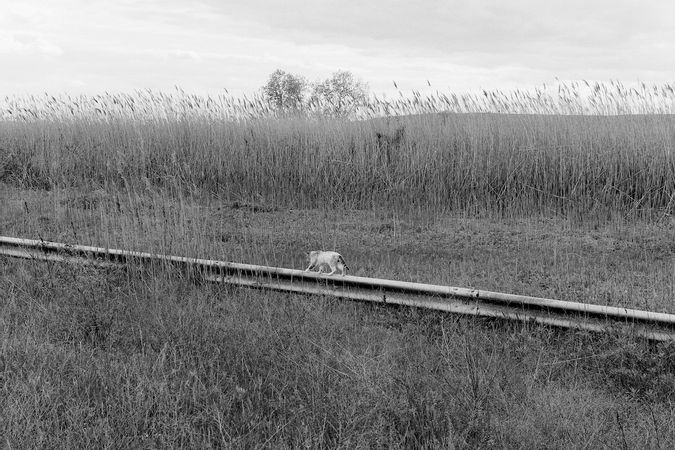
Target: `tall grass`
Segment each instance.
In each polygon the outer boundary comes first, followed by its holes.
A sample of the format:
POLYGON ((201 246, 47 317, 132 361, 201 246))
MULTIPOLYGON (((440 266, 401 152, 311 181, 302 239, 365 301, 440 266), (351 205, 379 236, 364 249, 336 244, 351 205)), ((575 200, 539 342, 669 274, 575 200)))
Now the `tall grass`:
POLYGON ((309 113, 292 118, 275 113, 261 98, 201 97, 178 92, 170 94, 148 92, 75 98, 37 97, 5 99, 4 120, 0 122, 0 181, 45 188, 90 185, 111 189, 135 184, 166 186, 230 200, 246 200, 296 207, 331 205, 353 208, 394 207, 442 211, 452 209, 503 214, 649 215, 670 213, 675 206, 675 164, 673 157, 675 126, 672 115, 675 97, 671 86, 628 89, 617 83, 609 85, 558 85, 557 93, 547 89, 509 93, 488 92, 478 95, 421 95, 390 101, 374 98, 360 113, 360 120, 329 119, 309 113))

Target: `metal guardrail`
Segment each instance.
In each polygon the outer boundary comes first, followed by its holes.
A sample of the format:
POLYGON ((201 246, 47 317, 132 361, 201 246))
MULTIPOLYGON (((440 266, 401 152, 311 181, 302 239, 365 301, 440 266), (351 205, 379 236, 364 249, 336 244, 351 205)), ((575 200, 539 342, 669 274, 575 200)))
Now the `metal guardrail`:
POLYGON ((255 288, 314 295, 323 295, 347 299, 409 306, 460 314, 537 323, 545 325, 598 332, 626 333, 652 340, 675 341, 675 315, 608 306, 581 303, 456 287, 352 276, 332 276, 299 270, 147 253, 0 236, 0 255, 27 259, 89 264, 100 266, 123 265, 130 263, 153 264, 166 264, 199 273, 205 280, 255 288))

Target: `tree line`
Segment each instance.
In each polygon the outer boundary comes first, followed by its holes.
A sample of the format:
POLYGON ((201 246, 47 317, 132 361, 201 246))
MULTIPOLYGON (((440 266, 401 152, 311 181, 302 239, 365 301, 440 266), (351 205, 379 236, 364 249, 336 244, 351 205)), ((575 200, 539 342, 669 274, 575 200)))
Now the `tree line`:
POLYGON ((262 88, 262 92, 267 101, 277 110, 291 113, 312 110, 328 116, 343 117, 349 116, 355 109, 366 103, 368 96, 368 85, 354 76, 350 71, 337 71, 324 81, 316 82, 310 82, 303 76, 289 73, 277 68, 270 76, 267 82, 262 88))

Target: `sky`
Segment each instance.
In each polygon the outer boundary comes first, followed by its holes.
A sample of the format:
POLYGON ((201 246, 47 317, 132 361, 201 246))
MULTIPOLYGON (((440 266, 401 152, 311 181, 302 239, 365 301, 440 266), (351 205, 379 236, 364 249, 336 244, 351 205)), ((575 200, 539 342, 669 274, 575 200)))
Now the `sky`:
POLYGON ((615 81, 661 84, 675 81, 675 3, 671 0, 415 0, 332 0, 227 0, 0 0, 0 96, 48 93, 76 95, 106 92, 132 92, 139 89, 171 90, 178 86, 187 92, 207 94, 228 92, 236 96, 257 92, 276 68, 302 76, 313 82, 325 79, 338 70, 347 70, 366 83, 374 94, 397 95, 397 88, 406 93, 416 90, 462 93, 488 89, 525 89, 559 80, 615 81))

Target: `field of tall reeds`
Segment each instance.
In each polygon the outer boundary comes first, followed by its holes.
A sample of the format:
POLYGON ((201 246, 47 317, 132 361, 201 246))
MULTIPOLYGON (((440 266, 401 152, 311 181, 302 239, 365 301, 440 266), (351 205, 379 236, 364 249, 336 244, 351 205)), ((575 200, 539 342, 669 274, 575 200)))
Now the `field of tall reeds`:
POLYGON ((245 200, 292 207, 337 206, 356 209, 384 207, 434 211, 460 210, 501 215, 573 214, 579 217, 638 216, 655 217, 671 213, 675 205, 674 115, 675 95, 671 86, 631 89, 618 85, 572 85, 531 92, 485 92, 480 95, 415 95, 391 101, 374 98, 349 120, 320 117, 309 111, 290 117, 272 109, 260 98, 199 97, 178 91, 170 94, 143 92, 82 97, 43 97, 5 98, 0 118, 0 180, 28 187, 125 186, 135 183, 160 187, 168 185, 229 200, 245 200))

